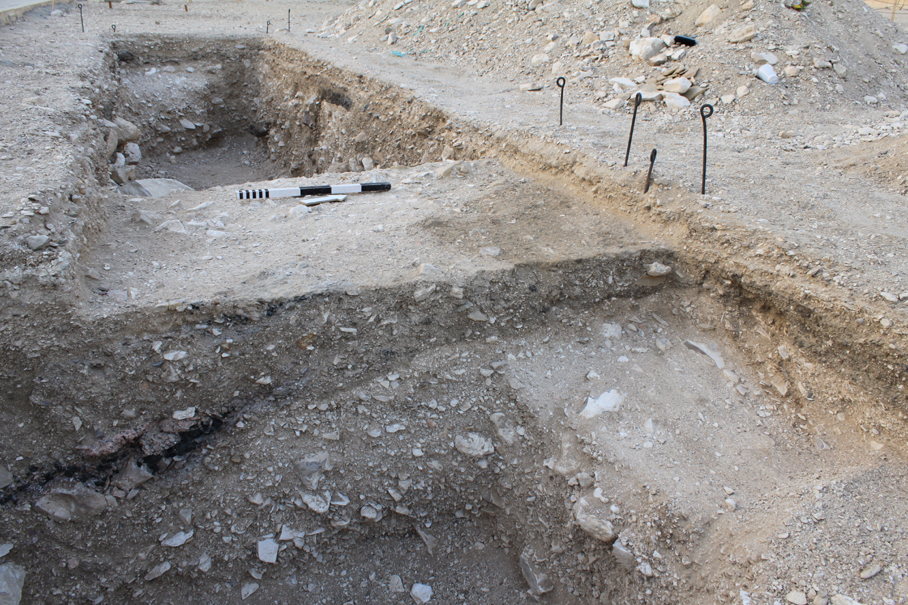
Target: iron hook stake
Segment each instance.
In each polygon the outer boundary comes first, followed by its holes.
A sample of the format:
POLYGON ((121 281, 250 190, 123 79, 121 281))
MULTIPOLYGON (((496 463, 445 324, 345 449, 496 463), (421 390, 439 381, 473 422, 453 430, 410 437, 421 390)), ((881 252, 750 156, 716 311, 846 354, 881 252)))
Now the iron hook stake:
POLYGON ((624 167, 627 167, 628 163, 632 140, 634 128, 637 112, 639 106, 642 101, 642 95, 639 91, 635 96, 634 101, 634 108, 631 127, 630 132, 624 165, 624 167))
POLYGON ((83 11, 83 7, 81 3, 77 5, 80 12, 80 20, 82 31, 83 34, 85 31, 84 24, 83 11))
POLYGON ((111 27, 113 33, 116 33, 116 26, 114 23, 111 27))
POLYGON ((288 9, 288 35, 290 32, 291 21, 290 16, 290 9, 288 9))
POLYGON ((703 163, 701 189, 701 195, 705 195, 706 170, 707 166, 707 134, 706 119, 712 115, 714 111, 713 105, 707 104, 701 106, 700 113, 703 124, 703 163))
POLYGON ((561 89, 560 96, 559 126, 563 125, 563 112, 564 92, 564 88, 567 80, 563 77, 556 78, 556 85, 561 89))
POLYGON ((650 184, 653 167, 657 155, 657 151, 654 147, 650 155, 650 164, 647 176, 645 186, 644 193, 645 195, 648 191, 650 184))
POLYGON ((267 20, 266 25, 266 34, 270 33, 269 32, 270 22, 271 24, 270 20, 267 20))

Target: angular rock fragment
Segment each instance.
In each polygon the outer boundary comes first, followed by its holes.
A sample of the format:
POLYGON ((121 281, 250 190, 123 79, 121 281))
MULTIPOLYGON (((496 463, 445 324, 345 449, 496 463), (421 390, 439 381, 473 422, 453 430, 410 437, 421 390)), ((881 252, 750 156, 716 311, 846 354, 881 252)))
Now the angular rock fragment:
POLYGON ((573 514, 578 525, 587 533, 599 540, 607 544, 612 544, 617 538, 617 534, 612 524, 607 518, 612 512, 603 505, 590 502, 587 498, 581 497, 573 507, 573 514))
POLYGON ((519 564, 522 574, 528 585, 531 593, 536 596, 540 596, 553 590, 554 586, 547 573, 541 568, 532 562, 530 553, 522 553, 519 558, 519 564))
POLYGON ((89 489, 77 482, 68 487, 59 487, 54 489, 48 494, 39 499, 35 505, 37 510, 58 521, 82 521, 101 514, 108 509, 108 500, 104 495, 89 489))
POLYGON ((494 452, 494 447, 491 440, 481 435, 470 432, 466 437, 462 436, 456 436, 454 442, 456 449, 465 455, 472 457, 482 457, 490 454, 494 452))

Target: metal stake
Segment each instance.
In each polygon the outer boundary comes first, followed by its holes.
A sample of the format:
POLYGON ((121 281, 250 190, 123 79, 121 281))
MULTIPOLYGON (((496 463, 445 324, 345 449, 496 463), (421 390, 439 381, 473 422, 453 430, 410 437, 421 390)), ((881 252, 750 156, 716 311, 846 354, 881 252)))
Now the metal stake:
POLYGON ((654 163, 657 155, 657 151, 654 147, 650 155, 650 164, 649 169, 646 180, 645 186, 644 193, 647 193, 650 185, 651 177, 654 163))
POLYGON ((113 33, 116 33, 116 26, 114 23, 111 27, 113 33))
POLYGON ((80 10, 80 19, 82 31, 83 33, 85 32, 83 14, 83 7, 81 3, 77 5, 79 10, 80 10))
POLYGON ((714 111, 713 105, 706 104, 701 107, 700 112, 703 124, 703 166, 702 173, 701 194, 705 196, 706 169, 707 165, 707 136, 706 119, 712 115, 714 111))
POLYGON ((270 21, 269 19, 266 23, 266 34, 268 34, 270 25, 270 21))
POLYGON ((626 155, 624 163, 624 167, 627 167, 631 146, 634 128, 637 112, 639 106, 642 101, 642 95, 639 91, 635 96, 634 101, 634 109, 632 121, 628 143, 626 155))
POLYGON ((560 96, 559 126, 563 125, 563 110, 564 92, 564 88, 567 80, 563 77, 559 77, 556 81, 556 85, 561 89, 560 96))
POLYGON ((290 18, 290 9, 288 9, 288 33, 290 33, 290 27, 291 23, 290 18))

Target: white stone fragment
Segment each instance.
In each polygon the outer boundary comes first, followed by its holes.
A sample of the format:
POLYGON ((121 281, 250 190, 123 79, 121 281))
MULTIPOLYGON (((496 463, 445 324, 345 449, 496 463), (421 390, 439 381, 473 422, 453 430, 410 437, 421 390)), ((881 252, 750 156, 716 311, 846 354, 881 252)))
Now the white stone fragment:
POLYGON ((490 454, 494 452, 494 447, 491 440, 481 435, 471 432, 465 437, 460 435, 456 436, 454 441, 456 449, 465 455, 472 457, 482 457, 490 454))
POLYGON ((415 583, 412 587, 410 593, 415 602, 419 604, 424 604, 429 602, 433 595, 433 589, 428 585, 419 583, 415 583))
POLYGON ((612 389, 603 393, 595 399, 588 397, 586 405, 580 414, 583 418, 591 419, 605 412, 610 412, 618 410, 626 397, 621 392, 616 389, 612 389))
POLYGON ((265 563, 274 564, 277 562, 277 557, 279 549, 279 543, 272 538, 268 538, 260 541, 257 544, 257 555, 260 560, 265 563))

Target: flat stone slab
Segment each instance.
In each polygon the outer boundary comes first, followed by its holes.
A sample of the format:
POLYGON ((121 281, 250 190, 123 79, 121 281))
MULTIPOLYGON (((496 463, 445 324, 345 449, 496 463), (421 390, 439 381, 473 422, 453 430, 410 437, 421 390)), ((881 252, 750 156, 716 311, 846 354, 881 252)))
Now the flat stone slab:
POLYGON ((131 181, 120 187, 120 191, 125 195, 157 198, 166 196, 170 193, 177 191, 194 191, 191 187, 173 179, 163 178, 156 178, 154 179, 140 179, 135 181, 131 181))

